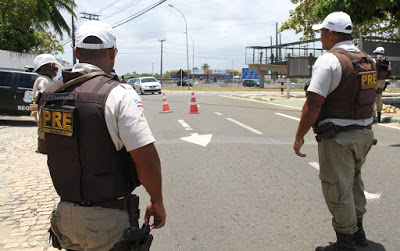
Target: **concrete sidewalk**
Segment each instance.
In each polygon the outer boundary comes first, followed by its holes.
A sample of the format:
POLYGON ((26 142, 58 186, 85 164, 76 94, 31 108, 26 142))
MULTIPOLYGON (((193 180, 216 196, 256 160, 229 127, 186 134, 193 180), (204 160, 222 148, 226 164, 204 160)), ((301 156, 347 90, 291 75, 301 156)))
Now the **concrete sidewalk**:
POLYGON ((37 144, 37 128, 33 120, 29 122, 30 116, 24 121, 12 120, 1 120, 0 127, 0 225, 0 250, 8 251, 9 250, 31 250, 38 251, 55 250, 48 243, 49 235, 47 231, 50 224, 50 214, 54 210, 59 198, 54 189, 52 183, 47 166, 47 156, 36 152, 37 144))

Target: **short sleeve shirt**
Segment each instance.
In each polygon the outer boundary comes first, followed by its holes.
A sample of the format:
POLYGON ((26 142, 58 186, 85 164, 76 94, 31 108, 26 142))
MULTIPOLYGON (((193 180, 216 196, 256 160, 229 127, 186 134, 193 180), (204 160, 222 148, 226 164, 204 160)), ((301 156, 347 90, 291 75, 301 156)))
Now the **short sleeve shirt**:
POLYGON ((33 97, 35 100, 39 92, 42 93, 50 86, 53 84, 53 81, 48 77, 44 75, 39 75, 37 79, 35 81, 33 87, 33 97))
MULTIPOLYGON (((112 89, 107 98, 105 106, 105 119, 108 130, 117 151, 121 150, 125 147, 127 151, 134 150, 154 142, 155 140, 150 129, 147 121, 144 115, 144 111, 141 98, 129 84, 120 84, 112 89)), ((101 71, 101 69, 93 65, 87 64, 76 64, 72 70, 72 72, 80 71, 85 69, 89 69, 95 71, 101 71)))

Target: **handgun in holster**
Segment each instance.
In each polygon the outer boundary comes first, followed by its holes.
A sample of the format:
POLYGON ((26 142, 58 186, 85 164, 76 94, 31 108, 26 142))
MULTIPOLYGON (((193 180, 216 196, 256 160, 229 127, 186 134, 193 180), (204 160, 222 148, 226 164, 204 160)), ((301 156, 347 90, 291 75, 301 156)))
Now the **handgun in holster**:
POLYGON ((125 197, 127 210, 128 210, 130 221, 131 226, 129 228, 125 229, 123 234, 124 240, 129 242, 130 250, 135 251, 144 251, 149 250, 152 243, 153 237, 150 233, 150 227, 148 224, 144 224, 139 229, 138 220, 140 216, 139 203, 139 197, 135 195, 130 195, 125 197))

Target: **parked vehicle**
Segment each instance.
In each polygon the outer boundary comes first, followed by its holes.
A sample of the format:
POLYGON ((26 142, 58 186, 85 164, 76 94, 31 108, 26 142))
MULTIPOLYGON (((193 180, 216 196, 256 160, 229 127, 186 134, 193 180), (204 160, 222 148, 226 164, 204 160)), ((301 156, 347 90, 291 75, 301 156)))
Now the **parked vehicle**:
POLYGON ((161 85, 157 80, 156 78, 152 77, 141 77, 136 79, 138 80, 133 84, 134 88, 139 94, 152 93, 152 94, 156 93, 161 94, 161 85))
POLYGON ((259 84, 257 80, 247 79, 246 78, 243 82, 243 86, 246 87, 259 87, 259 84))
POLYGON ((37 77, 37 73, 31 72, 27 72, 23 70, 10 69, 0 68, 0 114, 13 115, 30 115, 29 105, 32 101, 33 85, 37 77))
POLYGON ((178 88, 180 86, 189 86, 187 85, 192 86, 193 86, 193 83, 191 82, 186 81, 188 80, 182 80, 182 84, 181 85, 181 81, 180 79, 177 83, 178 88))

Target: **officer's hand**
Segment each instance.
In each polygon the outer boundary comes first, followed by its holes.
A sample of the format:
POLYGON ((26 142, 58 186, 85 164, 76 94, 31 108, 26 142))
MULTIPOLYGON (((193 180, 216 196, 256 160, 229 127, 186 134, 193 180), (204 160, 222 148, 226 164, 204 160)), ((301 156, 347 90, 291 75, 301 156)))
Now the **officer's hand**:
POLYGON ((296 138, 294 144, 293 148, 296 154, 301 157, 306 157, 306 154, 301 153, 300 150, 302 146, 304 143, 304 138, 296 138))
POLYGON ((147 206, 146 208, 145 219, 145 223, 148 224, 150 223, 150 217, 153 216, 153 223, 150 227, 150 229, 155 229, 163 227, 165 225, 166 217, 166 212, 164 206, 162 202, 154 202, 150 201, 147 206))

